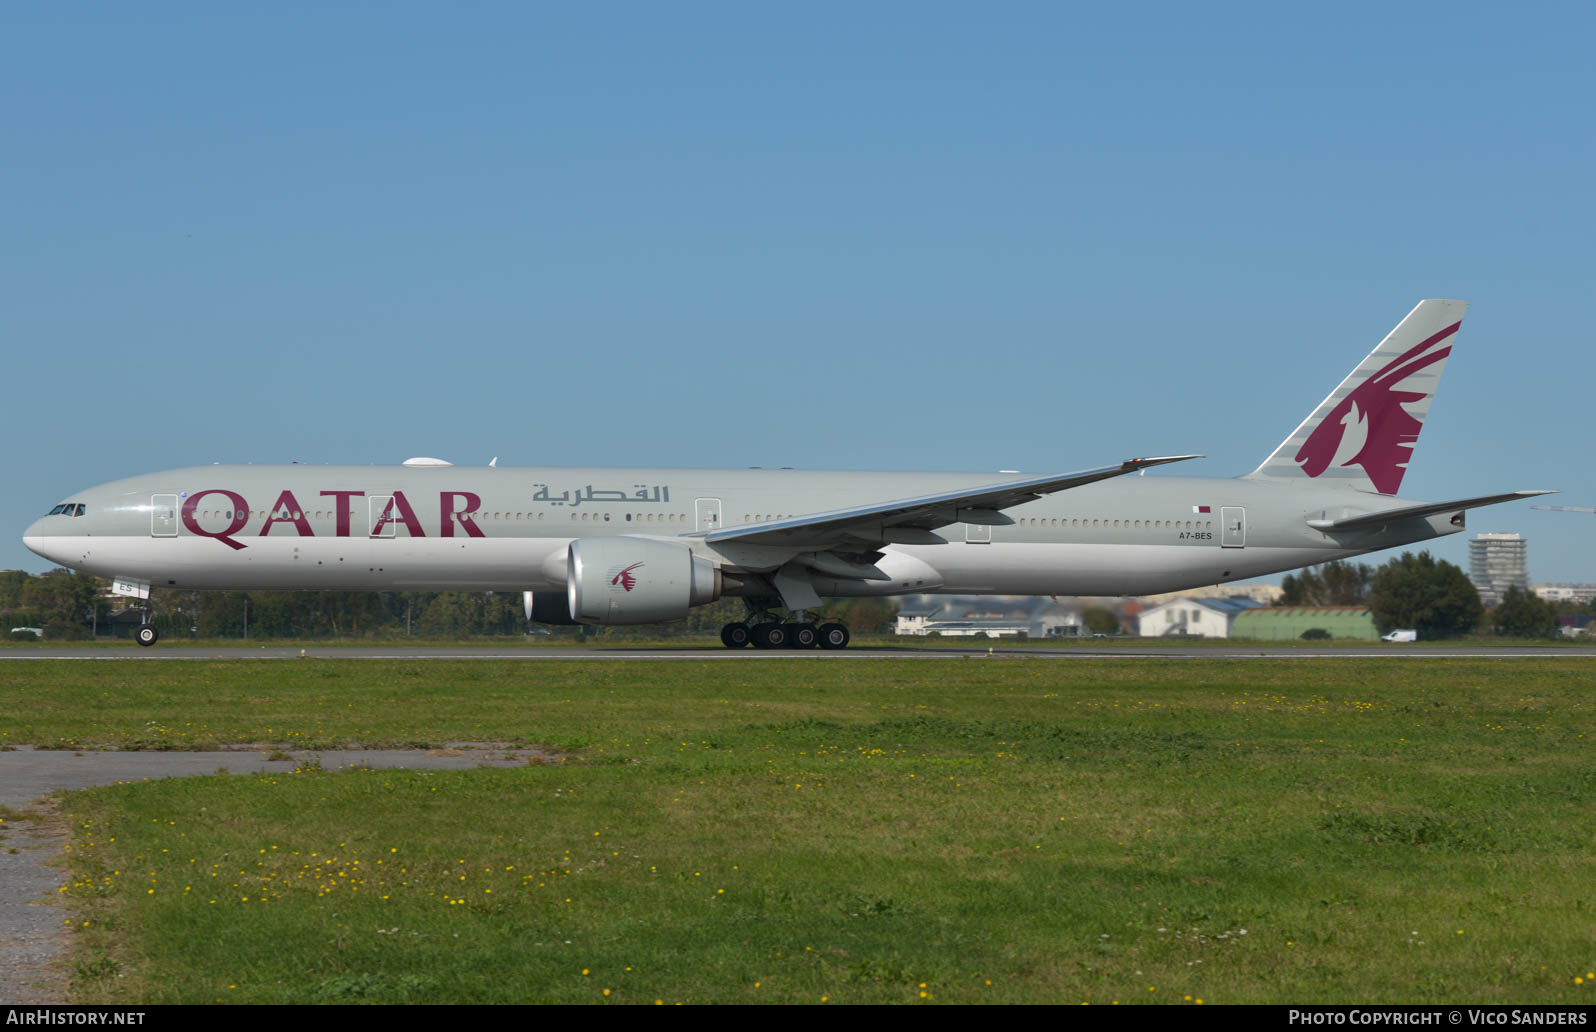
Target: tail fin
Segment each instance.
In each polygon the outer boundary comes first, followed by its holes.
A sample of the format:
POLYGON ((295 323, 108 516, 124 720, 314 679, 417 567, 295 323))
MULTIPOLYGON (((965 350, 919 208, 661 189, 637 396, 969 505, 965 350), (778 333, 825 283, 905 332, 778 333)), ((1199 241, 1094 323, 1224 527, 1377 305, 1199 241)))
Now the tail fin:
POLYGON ((1423 300, 1272 453, 1249 477, 1255 479, 1317 479, 1384 494, 1397 494, 1467 305, 1459 300, 1423 300))

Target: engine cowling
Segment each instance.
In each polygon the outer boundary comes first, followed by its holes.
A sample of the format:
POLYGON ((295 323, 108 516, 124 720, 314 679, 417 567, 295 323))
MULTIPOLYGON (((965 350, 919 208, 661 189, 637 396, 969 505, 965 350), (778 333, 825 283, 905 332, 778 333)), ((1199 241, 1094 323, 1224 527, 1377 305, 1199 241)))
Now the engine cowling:
POLYGON ((612 625, 653 623, 684 618, 690 608, 715 601, 721 596, 722 578, 712 561, 697 555, 684 543, 627 536, 576 539, 569 545, 567 560, 567 591, 570 616, 580 623, 612 625))
POLYGON ((526 613, 528 621, 557 626, 574 626, 577 622, 570 617, 567 592, 523 592, 527 599, 526 613))

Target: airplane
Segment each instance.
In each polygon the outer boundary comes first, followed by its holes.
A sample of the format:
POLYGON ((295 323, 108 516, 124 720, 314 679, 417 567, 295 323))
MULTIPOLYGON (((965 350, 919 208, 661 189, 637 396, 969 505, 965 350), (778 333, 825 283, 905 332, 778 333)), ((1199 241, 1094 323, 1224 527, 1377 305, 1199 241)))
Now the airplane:
POLYGON ((697 469, 460 467, 436 458, 414 458, 399 466, 207 465, 132 477, 76 492, 26 529, 25 546, 55 563, 112 579, 115 593, 143 600, 146 618, 135 637, 144 646, 159 639, 148 613, 152 589, 522 591, 528 620, 556 624, 617 625, 671 621, 721 597, 742 597, 748 615, 721 630, 726 647, 841 649, 851 640, 846 625, 811 621, 823 598, 923 594, 1137 595, 1163 593, 1294 569, 1461 532, 1468 509, 1554 492, 1524 490, 1430 503, 1397 495, 1467 305, 1458 300, 1423 299, 1255 470, 1237 478, 1126 476, 1199 455, 1148 457, 1054 475, 697 469))

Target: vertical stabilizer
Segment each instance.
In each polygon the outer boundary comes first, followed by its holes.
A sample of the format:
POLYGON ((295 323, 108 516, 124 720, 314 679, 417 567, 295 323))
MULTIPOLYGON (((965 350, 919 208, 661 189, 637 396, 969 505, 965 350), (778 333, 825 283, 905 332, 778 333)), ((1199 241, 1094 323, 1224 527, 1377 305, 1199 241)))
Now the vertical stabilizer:
POLYGON ((1397 494, 1467 305, 1462 301, 1433 299, 1421 301, 1407 316, 1249 477, 1257 479, 1316 479, 1383 494, 1397 494))

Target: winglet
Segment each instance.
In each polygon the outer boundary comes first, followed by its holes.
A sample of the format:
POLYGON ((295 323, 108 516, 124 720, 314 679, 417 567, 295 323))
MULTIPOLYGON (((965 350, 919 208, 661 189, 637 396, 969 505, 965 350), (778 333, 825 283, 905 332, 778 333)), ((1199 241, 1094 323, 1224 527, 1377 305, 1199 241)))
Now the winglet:
POLYGON ((1121 472, 1127 473, 1160 465, 1193 459, 1206 458, 1206 454, 1188 454, 1173 456, 1126 459, 1121 465, 1121 472))

